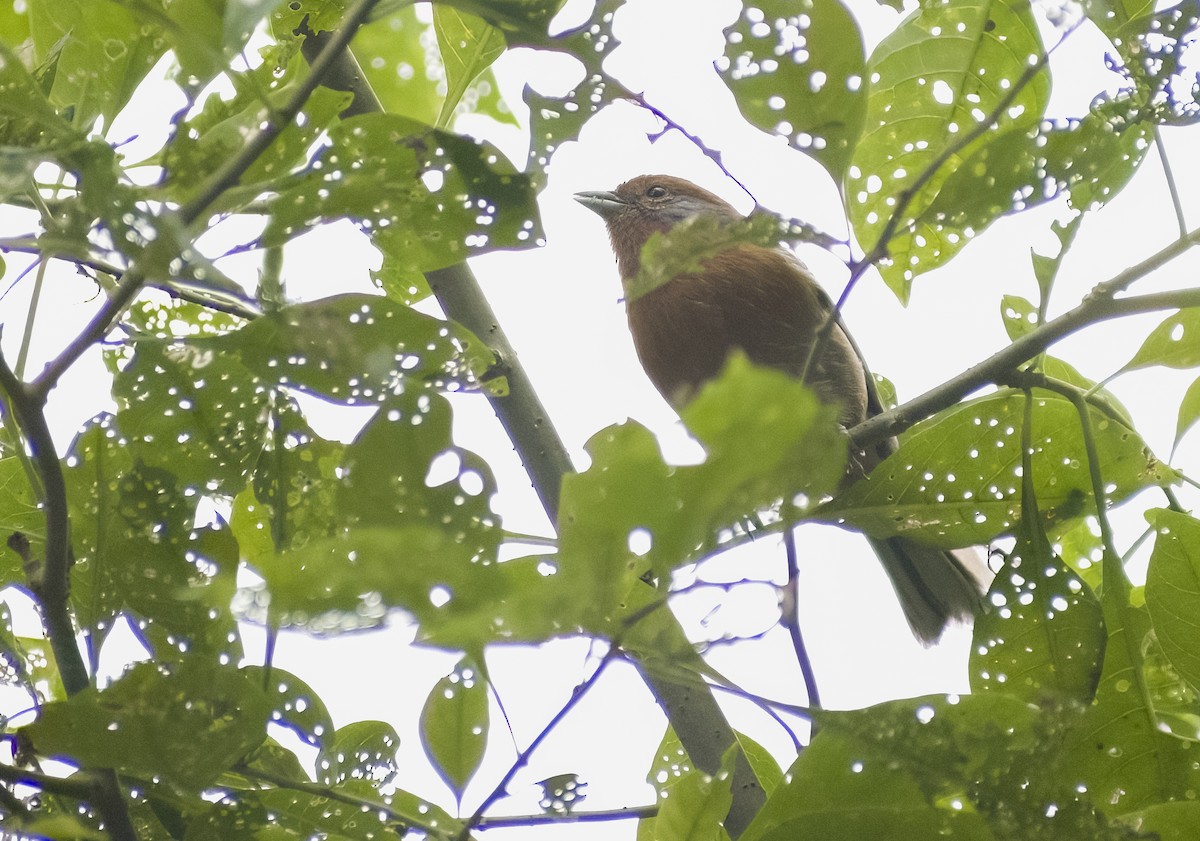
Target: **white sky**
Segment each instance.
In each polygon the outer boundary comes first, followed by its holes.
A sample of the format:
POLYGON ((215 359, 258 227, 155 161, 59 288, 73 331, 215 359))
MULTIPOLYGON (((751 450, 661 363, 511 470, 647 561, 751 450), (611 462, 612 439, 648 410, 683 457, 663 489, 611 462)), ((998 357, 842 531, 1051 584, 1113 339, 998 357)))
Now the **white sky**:
MULTIPOLYGON (((580 140, 559 150, 540 204, 548 245, 537 251, 491 254, 472 265, 578 466, 585 467, 582 445, 597 430, 632 416, 659 433, 670 455, 687 452, 686 435, 639 369, 624 322, 618 278, 601 221, 570 198, 577 190, 610 188, 639 173, 662 172, 688 177, 748 210, 753 202, 685 139, 672 133, 651 145, 645 133, 660 128, 655 117, 628 103, 613 106, 591 121, 580 140)), ((725 163, 764 205, 840 235, 845 227, 835 190, 819 166, 744 123, 710 64, 723 47, 720 30, 738 14, 739 3, 647 0, 618 13, 616 33, 623 42, 607 68, 725 156, 725 163)), ((902 399, 915 396, 1007 344, 1000 317, 1001 294, 1037 299, 1028 250, 1054 251, 1048 224, 1062 209, 1054 205, 1000 221, 943 269, 918 278, 906 310, 873 274, 852 295, 845 318, 874 369, 894 381, 902 399)), ((926 651, 913 642, 887 582, 862 537, 824 525, 803 528, 801 619, 825 702, 829 707, 856 707, 891 698, 966 688, 967 629, 951 629, 941 645, 926 651)), ((289 633, 278 646, 276 664, 308 681, 329 706, 338 725, 369 717, 391 721, 402 737, 400 785, 453 810, 453 798, 425 763, 416 731, 417 715, 432 684, 450 669, 456 657, 408 645, 413 633, 402 624, 390 630, 319 641, 289 633)), ((536 813, 536 779, 575 770, 589 783, 587 810, 653 802, 643 779, 665 722, 630 668, 617 666, 522 771, 497 813, 536 813)), ((1154 152, 1119 199, 1085 224, 1054 291, 1052 316, 1074 306, 1088 289, 1176 238, 1176 224, 1154 152)), ((520 746, 527 745, 595 664, 586 641, 567 640, 532 649, 495 650, 489 661, 520 746)), ((368 273, 378 258, 346 224, 301 238, 290 250, 285 269, 289 295, 300 298, 371 289, 368 273)), ((496 507, 512 530, 547 533, 548 526, 516 458, 481 396, 455 397, 457 442, 486 456, 501 482, 496 507)), ((785 633, 777 630, 752 643, 716 647, 711 660, 741 686, 777 699, 803 703, 803 691, 785 633)), ((1162 459, 1170 452, 1178 401, 1193 375, 1151 371, 1121 378, 1111 388, 1133 411, 1140 431, 1162 459)), ((689 627, 708 637, 763 631, 775 618, 775 593, 758 586, 739 596, 698 594, 679 607, 689 627)), ((1124 364, 1162 314, 1113 322, 1064 341, 1054 350, 1092 377, 1101 379, 1124 364)), ((97 306, 91 288, 63 270, 39 317, 31 371, 52 355, 97 306)), ((57 440, 64 449, 79 424, 107 403, 97 358, 88 358, 67 374, 50 403, 57 440)), ((520 91, 527 79, 543 91, 564 90, 564 62, 522 51, 502 58, 495 68, 506 97, 524 122, 520 91)), ((768 540, 703 566, 706 580, 785 577, 779 542, 768 540)), ((1200 162, 1180 130, 1162 131, 1193 226, 1200 218, 1200 162)), ((463 805, 468 815, 508 766, 514 754, 493 704, 493 743, 463 805)), ((768 745, 787 766, 791 744, 763 714, 730 702, 734 724, 768 745)), ((1080 115, 1109 77, 1088 78, 1073 90, 1061 71, 1050 110, 1054 116, 1080 115)), ((1081 31, 1053 58, 1055 70, 1102 66, 1103 43, 1081 31)), ((2 304, 5 352, 14 356, 31 282, 25 280, 2 304)), ((458 128, 485 133, 516 162, 524 161, 525 132, 468 118, 458 128)), ((1134 288, 1143 292, 1196 283, 1198 260, 1192 255, 1134 288)), ((1120 546, 1127 546, 1142 529, 1140 510, 1163 502, 1151 492, 1116 514, 1120 546)), ((835 296, 845 278, 844 266, 815 248, 801 254, 835 296)), ((852 4, 878 37, 899 18, 894 12, 867 0, 852 4)), ((572 838, 633 837, 633 822, 571 828, 572 838)), ((573 0, 561 19, 571 26, 586 16, 590 3, 573 0)), ((1186 470, 1198 454, 1195 440, 1186 439, 1174 463, 1186 470)), ((489 838, 548 836, 552 830, 491 831, 489 838)), ((247 651, 259 658, 261 632, 246 628, 247 651)), ((252 282, 255 266, 248 260, 225 267, 252 282)))

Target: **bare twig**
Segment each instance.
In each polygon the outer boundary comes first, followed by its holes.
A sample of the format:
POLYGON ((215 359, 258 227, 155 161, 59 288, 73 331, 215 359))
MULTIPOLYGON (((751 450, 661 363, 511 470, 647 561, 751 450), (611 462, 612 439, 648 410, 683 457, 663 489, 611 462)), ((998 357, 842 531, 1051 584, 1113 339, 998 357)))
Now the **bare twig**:
POLYGON ((788 631, 799 667, 805 684, 808 705, 813 708, 821 708, 821 703, 816 678, 808 652, 802 636, 798 611, 799 573, 798 556, 794 529, 789 529, 784 536, 788 573, 788 580, 784 593, 782 620, 788 631))
POLYGON ((1180 236, 1186 236, 1188 229, 1177 182, 1172 169, 1161 134, 1161 126, 1153 125, 1151 131, 1175 214, 1180 236))
POLYGON ((508 785, 519 771, 526 766, 533 753, 597 682, 606 669, 620 654, 620 648, 614 644, 609 649, 590 676, 573 689, 571 696, 531 742, 527 748, 519 753, 508 770, 464 825, 458 837, 458 841, 467 841, 473 828, 479 825, 486 811, 506 793, 508 785))
POLYGON ((609 822, 627 820, 641 820, 655 817, 660 809, 656 804, 608 811, 586 812, 578 812, 563 814, 548 814, 517 816, 502 816, 481 819, 475 828, 480 831, 502 828, 548 826, 575 824, 609 822))

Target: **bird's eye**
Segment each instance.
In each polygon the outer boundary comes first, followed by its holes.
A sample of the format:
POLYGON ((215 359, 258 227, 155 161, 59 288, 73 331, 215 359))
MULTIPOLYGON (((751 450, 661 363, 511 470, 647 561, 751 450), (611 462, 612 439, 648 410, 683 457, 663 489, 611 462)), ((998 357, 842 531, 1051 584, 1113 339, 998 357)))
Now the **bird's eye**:
POLYGON ((645 195, 650 198, 660 198, 665 196, 669 192, 666 188, 660 185, 653 185, 647 189, 645 195))

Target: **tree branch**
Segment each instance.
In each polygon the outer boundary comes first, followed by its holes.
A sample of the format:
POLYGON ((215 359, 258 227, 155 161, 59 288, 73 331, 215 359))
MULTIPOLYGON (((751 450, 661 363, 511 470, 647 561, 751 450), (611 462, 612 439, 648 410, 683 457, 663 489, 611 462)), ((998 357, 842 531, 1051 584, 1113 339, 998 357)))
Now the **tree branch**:
POLYGON ((1161 310, 1200 307, 1200 288, 1188 289, 1119 298, 1111 296, 1200 243, 1200 229, 1196 229, 1145 260, 1095 287, 1078 306, 1021 337, 997 353, 916 398, 858 424, 849 431, 854 447, 865 448, 904 431, 920 421, 953 405, 980 388, 997 383, 1023 363, 1043 352, 1060 339, 1086 326, 1119 317, 1161 310))

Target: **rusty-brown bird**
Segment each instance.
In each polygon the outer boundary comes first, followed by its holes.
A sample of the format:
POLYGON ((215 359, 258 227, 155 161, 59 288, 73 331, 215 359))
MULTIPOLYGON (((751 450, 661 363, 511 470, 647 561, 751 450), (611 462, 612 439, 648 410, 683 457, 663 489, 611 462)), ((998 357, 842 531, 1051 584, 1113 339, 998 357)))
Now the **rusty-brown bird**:
MULTIPOLYGON (((677 409, 686 404, 706 381, 718 375, 730 350, 740 348, 754 362, 800 377, 816 335, 833 305, 805 266, 787 250, 742 243, 704 260, 701 271, 681 275, 641 296, 627 300, 627 315, 637 354, 649 378, 665 398, 677 409)), ((733 220, 742 218, 735 208, 717 196, 679 177, 643 174, 612 190, 577 193, 575 199, 605 220, 623 283, 638 275, 643 247, 654 231, 664 232, 692 216, 706 215, 733 220)), ((926 645, 938 640, 949 621, 970 617, 980 603, 980 584, 968 570, 974 560, 902 538, 869 539, 890 578, 914 635, 926 645)), ((838 323, 809 367, 807 382, 821 400, 841 407, 841 423, 848 428, 883 410, 867 383, 867 368, 850 336, 838 323)), ((861 455, 854 472, 860 476, 896 449, 894 438, 861 455)))

